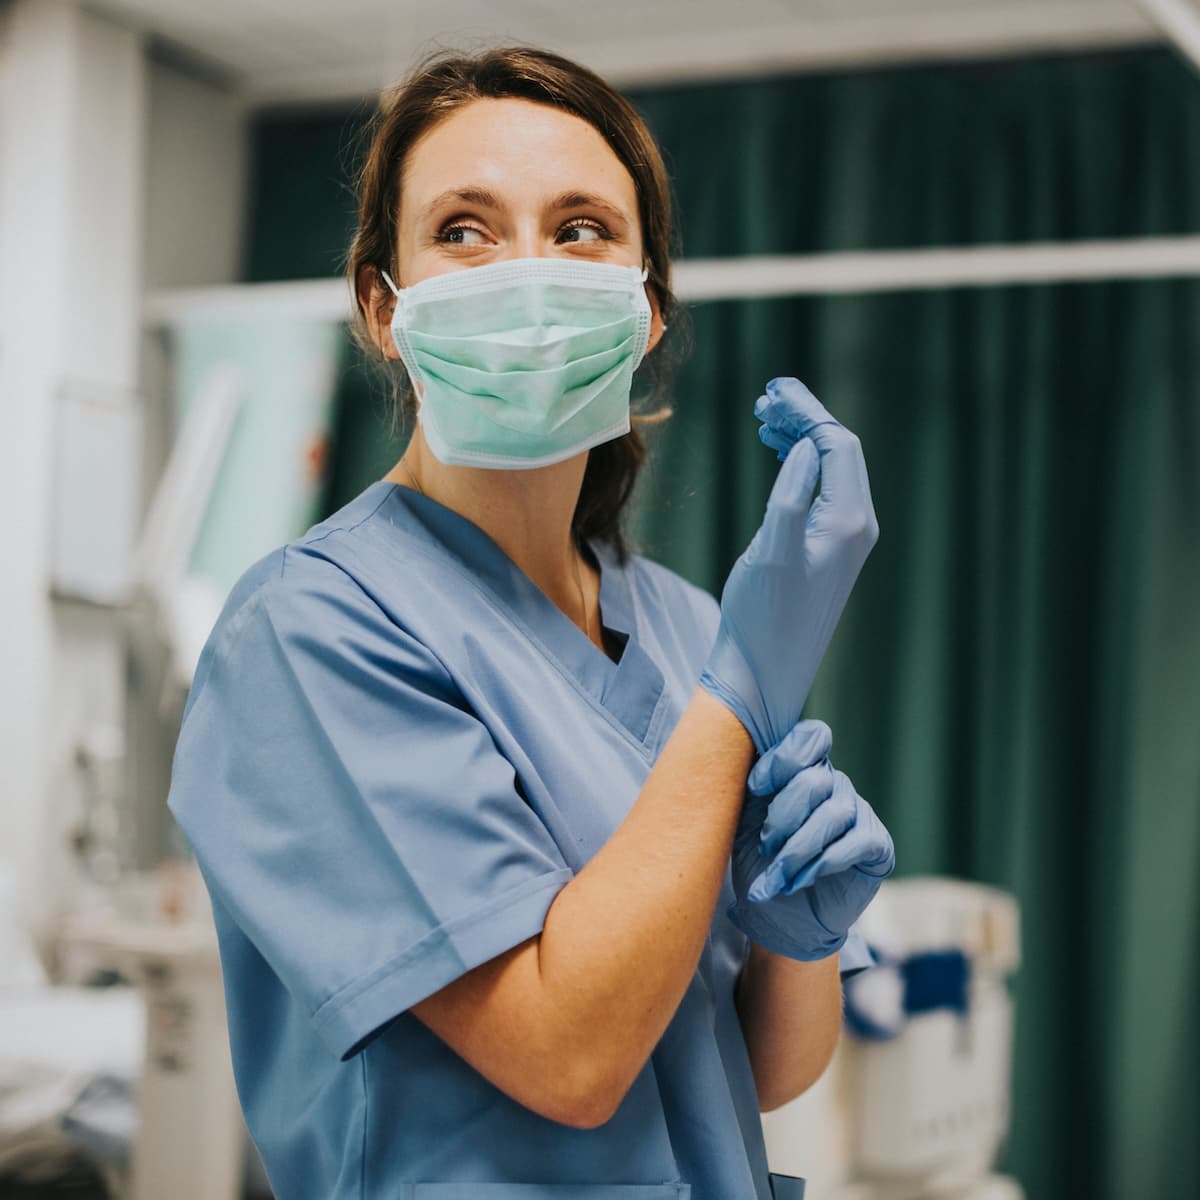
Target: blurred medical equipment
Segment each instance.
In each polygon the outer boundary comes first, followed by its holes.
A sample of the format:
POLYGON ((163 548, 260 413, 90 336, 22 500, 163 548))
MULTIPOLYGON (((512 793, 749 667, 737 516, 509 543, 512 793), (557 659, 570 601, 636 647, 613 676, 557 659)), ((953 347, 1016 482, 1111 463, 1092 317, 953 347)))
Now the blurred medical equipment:
POLYGON ((260 319, 252 322, 196 319, 174 330, 172 395, 179 429, 147 515, 136 559, 135 584, 138 597, 149 604, 158 638, 169 648, 171 667, 164 685, 187 691, 202 647, 233 582, 253 561, 316 521, 341 335, 335 322, 260 319))
POLYGON ((760 754, 777 744, 798 721, 817 671, 858 574, 879 535, 858 440, 836 422, 800 380, 786 377, 770 380, 754 412, 778 434, 777 451, 788 441, 791 445, 770 494, 762 524, 730 572, 721 596, 721 617, 716 641, 701 677, 700 684, 738 716, 751 735, 760 754), (806 616, 801 625, 794 618, 798 611, 806 616), (819 480, 820 494, 812 497, 819 480))
POLYGON ((144 413, 142 396, 97 381, 64 380, 55 398, 52 587, 55 597, 104 605, 121 604, 127 597, 139 513, 144 413))
POLYGON ((189 687, 199 653, 217 615, 223 597, 215 584, 188 571, 203 519, 209 507, 221 465, 225 458, 244 396, 237 371, 231 364, 217 363, 198 388, 193 402, 186 411, 147 515, 135 562, 135 602, 141 606, 138 615, 150 616, 153 635, 169 649, 171 667, 163 686, 189 687))
POLYGON ((21 988, 0 988, 0 1177, 31 1182, 51 1181, 81 1156, 97 1166, 113 1196, 121 1196, 129 1141, 136 1114, 131 1092, 138 1074, 144 1023, 143 1005, 132 988, 121 986, 99 988, 40 985, 21 988))
POLYGON ((174 332, 176 436, 135 550, 112 542, 138 498, 141 400, 81 386, 64 388, 60 401, 59 477, 54 569, 55 595, 111 607, 120 623, 128 682, 124 723, 93 722, 67 742, 60 783, 63 794, 59 831, 70 853, 56 880, 58 925, 43 934, 53 985, 14 905, 8 873, 0 871, 0 1173, 36 1182, 82 1157, 100 1167, 110 1191, 122 1200, 233 1200, 247 1179, 252 1192, 269 1190, 260 1163, 247 1138, 233 1087, 219 959, 207 898, 194 865, 170 858, 185 852, 165 806, 175 734, 199 654, 233 580, 255 557, 305 529, 316 516, 341 335, 336 323, 266 319, 257 323, 200 320, 174 332))
MULTIPOLYGON (((253 1160, 234 1088, 217 943, 203 888, 193 863, 166 863, 149 876, 128 876, 114 893, 122 906, 95 910, 63 922, 59 949, 65 954, 119 974, 136 985, 144 1011, 144 1027, 122 1129, 109 1148, 109 1170, 124 1168, 116 1183, 120 1200, 237 1200, 253 1160)), ((78 1127, 83 1123, 95 1148, 96 1125, 112 1134, 96 1117, 96 1086, 64 1121, 79 1146, 90 1144, 78 1127)), ((110 1112, 123 1099, 119 1093, 109 1097, 110 1112)))
POLYGON ((264 1173, 246 1134, 233 1084, 218 955, 207 899, 194 864, 175 860, 147 873, 126 872, 114 886, 86 889, 88 912, 64 920, 55 947, 62 984, 50 985, 6 899, 6 872, 0 863, 0 1137, 0 1174, 30 1182, 47 1180, 81 1157, 99 1169, 113 1200, 235 1200, 243 1194, 270 1193, 264 1173), (101 979, 126 981, 87 986, 101 979))
POLYGON ((0 1176, 32 1182, 49 1182, 64 1172, 83 1146, 111 1187, 119 1187, 123 1169, 107 1153, 99 1152, 93 1134, 107 1120, 119 1126, 132 1112, 129 1102, 97 1117, 95 1101, 97 1088, 128 1089, 138 1073, 144 1019, 142 1005, 132 987, 52 986, 16 909, 11 865, 0 859, 0 1176))
POLYGON ((1019 964, 1018 909, 1011 895, 982 885, 947 878, 919 877, 886 881, 858 925, 881 965, 845 981, 846 1029, 832 1065, 810 1091, 762 1119, 771 1167, 807 1177, 806 1200, 1022 1200, 1023 1192, 1014 1180, 991 1172, 1008 1130, 1013 1009, 1005 981, 1019 964))
POLYGON ((120 859, 123 869, 150 869, 165 855, 188 854, 165 808, 173 749, 183 708, 201 650, 235 579, 256 558, 305 529, 317 517, 342 333, 336 322, 279 320, 261 314, 256 321, 227 321, 208 314, 182 323, 171 331, 172 403, 177 431, 144 521, 125 609, 127 698, 124 729, 127 788, 120 809, 128 852, 120 859))

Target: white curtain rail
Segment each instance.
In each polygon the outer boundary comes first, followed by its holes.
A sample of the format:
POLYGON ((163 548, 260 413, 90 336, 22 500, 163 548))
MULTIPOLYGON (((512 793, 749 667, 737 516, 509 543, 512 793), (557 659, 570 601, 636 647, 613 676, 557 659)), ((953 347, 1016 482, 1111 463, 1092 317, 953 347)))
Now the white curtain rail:
MULTIPOLYGON (((1176 237, 893 251, 846 252, 793 256, 756 256, 679 260, 674 264, 676 292, 684 302, 974 287, 1120 280, 1200 277, 1200 234, 1176 237)), ((169 327, 197 319, 249 319, 260 317, 341 321, 349 317, 352 303, 346 282, 337 279, 160 290, 147 295, 143 314, 150 327, 169 327)))
POLYGON ((1125 279, 1200 276, 1200 235, 1174 238, 994 246, 898 251, 845 252, 815 255, 681 261, 677 267, 678 293, 687 300, 707 300, 873 292, 1125 279))
POLYGON ((1158 25, 1176 47, 1196 68, 1200 70, 1200 12, 1190 0, 1138 0, 1139 7, 1158 25))

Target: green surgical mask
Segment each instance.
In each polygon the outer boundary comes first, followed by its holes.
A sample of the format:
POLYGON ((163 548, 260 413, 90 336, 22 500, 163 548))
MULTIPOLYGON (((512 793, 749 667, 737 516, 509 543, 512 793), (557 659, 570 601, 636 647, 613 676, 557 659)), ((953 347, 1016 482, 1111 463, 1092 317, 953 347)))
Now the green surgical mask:
POLYGON ((419 396, 418 418, 432 453, 445 464, 505 469, 531 468, 558 462, 629 431, 629 400, 633 373, 646 352, 652 312, 643 285, 648 273, 641 268, 535 256, 449 271, 401 290, 382 272, 397 300, 390 331, 419 396))

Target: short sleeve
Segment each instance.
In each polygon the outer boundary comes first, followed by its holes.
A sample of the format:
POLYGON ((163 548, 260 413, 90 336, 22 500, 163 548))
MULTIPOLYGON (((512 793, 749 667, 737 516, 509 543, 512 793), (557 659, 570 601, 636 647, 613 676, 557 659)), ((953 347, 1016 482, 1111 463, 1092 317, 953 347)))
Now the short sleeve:
POLYGON ((384 1023, 471 969, 539 932, 554 897, 572 875, 550 834, 518 790, 514 771, 434 654, 394 622, 340 568, 316 560, 301 582, 284 577, 262 586, 209 642, 186 711, 174 759, 169 806, 191 845, 210 892, 268 963, 335 1055, 348 1058, 384 1023))

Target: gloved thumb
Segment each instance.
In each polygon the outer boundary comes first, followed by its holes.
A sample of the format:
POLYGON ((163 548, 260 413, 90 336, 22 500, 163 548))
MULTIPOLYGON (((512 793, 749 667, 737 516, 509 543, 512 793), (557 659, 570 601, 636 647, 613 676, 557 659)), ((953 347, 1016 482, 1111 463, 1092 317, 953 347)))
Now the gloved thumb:
POLYGON ((820 456, 813 442, 806 437, 797 442, 788 453, 770 493, 763 522, 751 545, 751 557, 770 562, 793 561, 804 540, 807 520, 815 498, 814 494, 820 475, 820 456))

